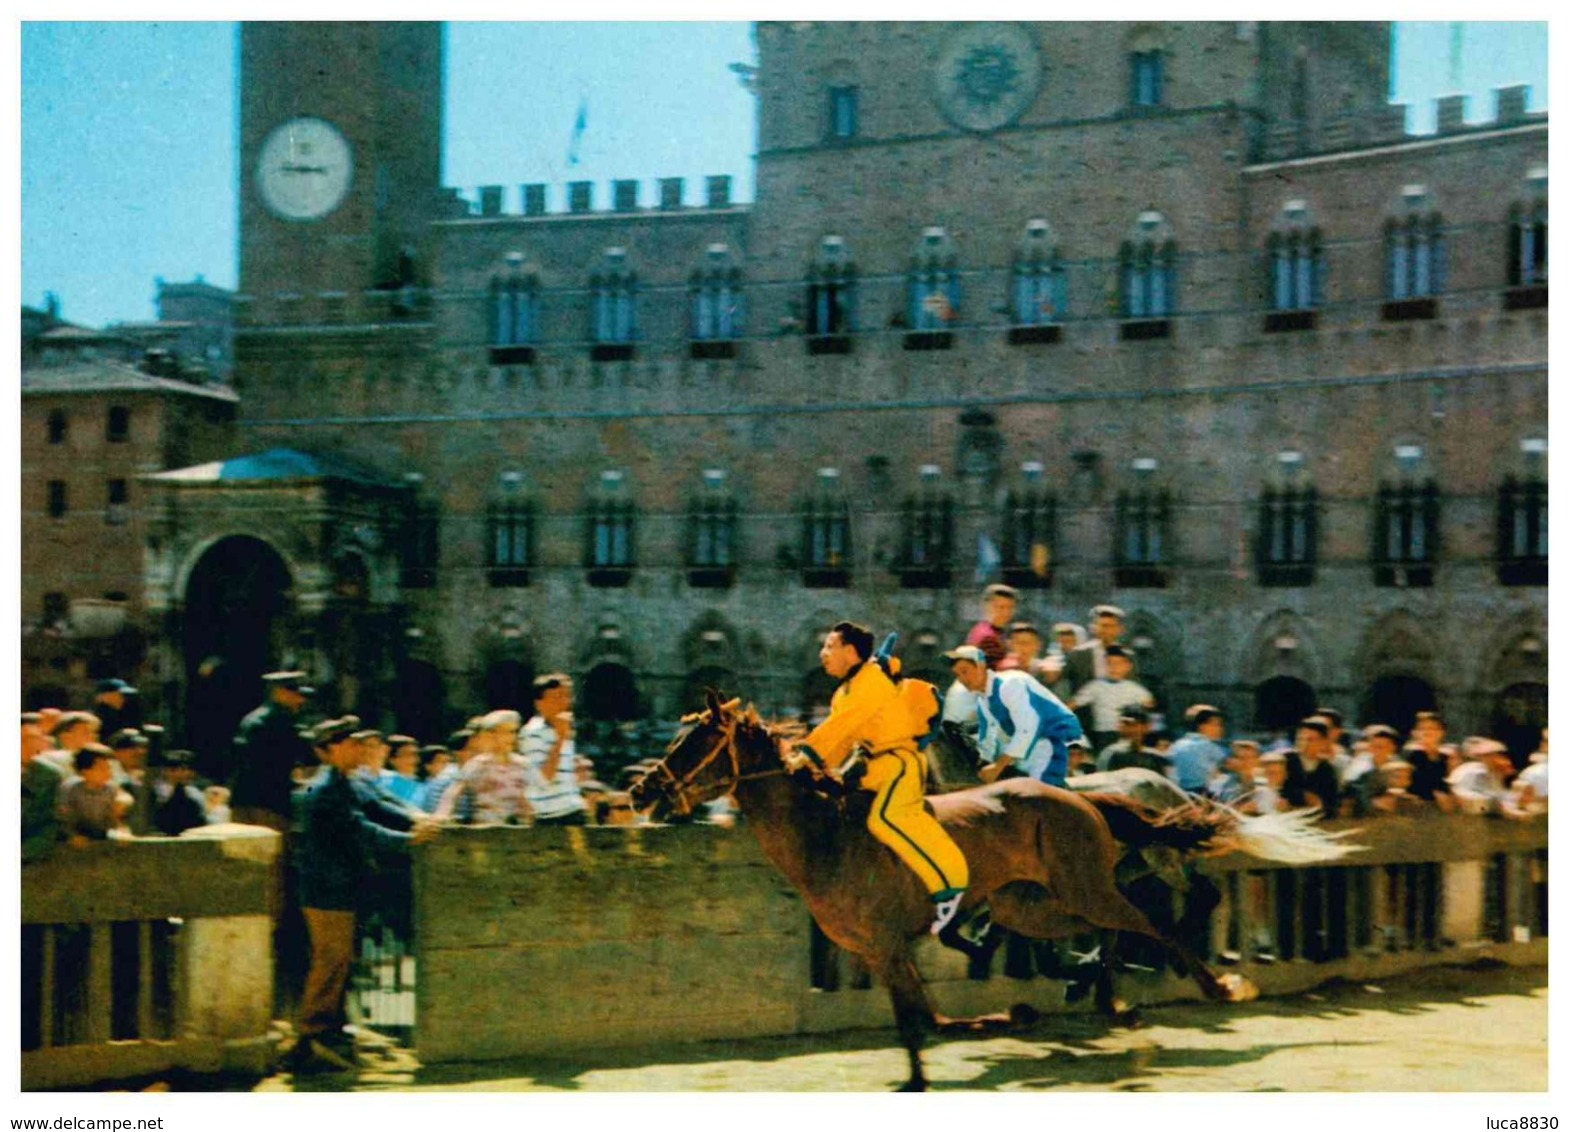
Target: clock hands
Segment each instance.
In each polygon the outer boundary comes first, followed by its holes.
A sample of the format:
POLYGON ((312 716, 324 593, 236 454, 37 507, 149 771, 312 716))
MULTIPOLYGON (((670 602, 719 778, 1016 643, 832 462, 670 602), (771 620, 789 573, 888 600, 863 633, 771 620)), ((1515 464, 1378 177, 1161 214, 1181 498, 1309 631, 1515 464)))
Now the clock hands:
POLYGON ((321 165, 306 165, 294 163, 285 163, 279 166, 280 172, 298 175, 312 174, 325 175, 329 174, 329 167, 321 165))

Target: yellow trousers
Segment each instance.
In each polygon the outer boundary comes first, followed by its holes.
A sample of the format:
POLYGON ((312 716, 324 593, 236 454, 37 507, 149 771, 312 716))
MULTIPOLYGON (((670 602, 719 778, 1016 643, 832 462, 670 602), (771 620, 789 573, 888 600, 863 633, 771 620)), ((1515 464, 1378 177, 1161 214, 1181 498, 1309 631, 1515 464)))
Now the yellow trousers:
POLYGON ((867 830, 878 840, 889 847, 917 875, 930 893, 947 895, 968 885, 968 866, 958 846, 923 805, 925 769, 925 756, 912 749, 898 748, 871 758, 861 786, 875 792, 867 830))

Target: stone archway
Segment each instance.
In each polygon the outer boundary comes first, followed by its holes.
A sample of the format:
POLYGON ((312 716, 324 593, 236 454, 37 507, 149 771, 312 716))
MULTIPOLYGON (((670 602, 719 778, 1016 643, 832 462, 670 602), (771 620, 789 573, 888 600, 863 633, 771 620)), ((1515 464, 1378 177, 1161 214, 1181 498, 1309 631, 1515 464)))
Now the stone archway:
POLYGON ((533 713, 533 694, 532 685, 536 674, 532 666, 525 660, 513 657, 494 660, 486 667, 484 693, 486 710, 506 708, 520 712, 526 718, 533 713))
POLYGON ((406 659, 398 667, 396 677, 396 693, 393 699, 397 731, 416 737, 423 743, 445 742, 445 683, 439 669, 427 660, 406 659))
POLYGON ((1265 732, 1290 736, 1299 721, 1313 713, 1317 702, 1314 688, 1304 680, 1288 675, 1276 675, 1257 684, 1254 689, 1253 727, 1265 732))
POLYGON ((281 554, 265 540, 245 535, 230 535, 211 544, 189 571, 183 597, 183 648, 186 676, 186 741, 196 754, 198 771, 223 782, 230 775, 230 745, 239 720, 262 701, 261 676, 283 658, 289 647, 287 631, 293 609, 291 573, 281 554))
POLYGON ((1548 726, 1548 685, 1544 682, 1527 681, 1510 685, 1496 693, 1491 704, 1489 735, 1506 745, 1517 766, 1524 766, 1530 754, 1537 750, 1542 730, 1548 726))
POLYGON ((589 719, 604 723, 617 723, 644 718, 648 714, 632 672, 626 665, 614 660, 603 660, 593 666, 583 678, 576 692, 576 710, 589 719))
POLYGON ((1405 735, 1409 732, 1417 712, 1438 710, 1437 697, 1432 685, 1419 676, 1408 674, 1391 674, 1376 679, 1369 687, 1362 702, 1359 720, 1362 724, 1385 723, 1405 735))
POLYGON ((718 665, 707 665, 690 671, 684 680, 680 712, 685 714, 702 710, 706 705, 706 691, 710 688, 725 696, 746 698, 736 673, 730 668, 718 665))

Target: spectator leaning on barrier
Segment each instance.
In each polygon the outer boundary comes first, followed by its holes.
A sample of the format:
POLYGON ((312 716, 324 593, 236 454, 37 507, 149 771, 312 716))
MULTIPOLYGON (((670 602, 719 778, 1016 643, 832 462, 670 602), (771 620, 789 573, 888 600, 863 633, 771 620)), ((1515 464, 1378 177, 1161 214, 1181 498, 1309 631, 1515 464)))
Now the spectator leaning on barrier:
POLYGON ((1170 757, 1173 777, 1179 787, 1190 792, 1202 792, 1227 760, 1228 752, 1222 744, 1225 728, 1225 719, 1221 710, 1209 704, 1198 704, 1188 708, 1183 715, 1189 731, 1173 743, 1167 753, 1170 757))
POLYGON ((1330 722, 1319 716, 1310 716, 1300 722, 1296 730, 1296 747, 1286 752, 1288 771, 1286 786, 1286 796, 1293 806, 1317 806, 1325 817, 1336 817, 1339 811, 1339 782, 1331 762, 1330 722))
POLYGON ((1257 813, 1258 808, 1254 797, 1259 773, 1260 748, 1258 743, 1249 739, 1237 739, 1232 741, 1229 752, 1218 774, 1209 780, 1206 789, 1208 795, 1245 813, 1257 813))
POLYGON ((1280 749, 1263 753, 1259 759, 1258 779, 1255 786, 1254 801, 1257 812, 1263 814, 1289 810, 1295 808, 1287 796, 1286 786, 1289 769, 1286 753, 1280 749))
POLYGON ((1544 728, 1538 750, 1530 756, 1530 761, 1516 778, 1513 785, 1514 805, 1522 812, 1533 814, 1546 814, 1548 810, 1548 730, 1544 728))
POLYGON ((447 757, 444 761, 433 756, 429 766, 420 801, 420 808, 433 814, 439 809, 446 794, 455 787, 464 763, 479 752, 475 744, 475 730, 470 724, 449 734, 442 750, 447 757))
POLYGON ((472 721, 473 734, 466 749, 473 752, 463 763, 455 782, 446 792, 434 812, 440 818, 454 817, 468 824, 526 824, 533 816, 533 808, 526 796, 527 786, 526 766, 513 756, 522 719, 517 712, 503 709, 491 712, 472 721))
POLYGON ((1508 782, 1514 773, 1513 763, 1507 748, 1503 743, 1488 737, 1472 736, 1465 740, 1462 748, 1468 759, 1449 778, 1449 784, 1462 813, 1518 817, 1525 816, 1514 806, 1508 782))
POLYGON ((63 712, 58 718, 53 731, 55 748, 41 756, 68 777, 76 773, 74 764, 76 754, 87 745, 100 743, 101 722, 95 714, 83 711, 63 712))
POLYGON ((111 780, 132 798, 132 806, 126 817, 126 824, 131 834, 138 837, 147 836, 154 832, 153 818, 155 799, 146 768, 146 760, 150 745, 149 740, 137 730, 121 729, 112 736, 108 744, 114 756, 111 762, 111 780))
POLYGON ((1446 779, 1449 772, 1445 755, 1442 750, 1446 729, 1441 715, 1433 711, 1423 711, 1416 714, 1409 742, 1403 753, 1404 757, 1413 767, 1412 793, 1423 800, 1433 802, 1445 810, 1453 809, 1453 799, 1446 779))
POLYGON ((76 775, 63 784, 60 791, 60 815, 66 837, 70 844, 80 847, 94 840, 104 840, 120 823, 120 812, 129 805, 112 782, 111 755, 107 747, 94 743, 77 750, 74 760, 76 775))
POLYGON ((296 1070, 354 1068, 354 1062, 334 1045, 343 1043, 343 999, 353 958, 355 910, 358 893, 378 854, 404 854, 411 845, 436 835, 436 823, 422 823, 409 832, 395 831, 367 818, 349 781, 361 756, 360 744, 351 739, 358 724, 336 719, 318 726, 314 742, 327 771, 297 797, 299 827, 296 841, 300 900, 310 937, 311 959, 297 1027, 298 1041, 289 1058, 296 1070))
POLYGON ((39 713, 24 713, 21 717, 21 745, 22 767, 21 800, 21 858, 23 864, 45 859, 63 837, 63 827, 59 812, 59 796, 66 778, 57 768, 39 757, 50 748, 50 739, 43 727, 39 713))
POLYGON ((1349 764, 1343 780, 1343 785, 1351 816, 1364 817, 1376 812, 1393 812, 1400 795, 1391 795, 1386 767, 1398 755, 1399 735, 1393 728, 1383 724, 1374 724, 1363 729, 1361 737, 1367 751, 1355 757, 1349 764))
POLYGON ((576 753, 572 710, 573 686, 569 677, 559 672, 538 677, 533 685, 534 713, 522 731, 522 753, 528 769, 528 799, 534 810, 536 824, 585 825, 587 806, 582 795, 575 771, 576 753))
POLYGON ((1352 762, 1352 753, 1348 748, 1344 740, 1345 734, 1344 717, 1342 713, 1331 707, 1321 706, 1314 709, 1313 714, 1324 719, 1329 723, 1330 761, 1339 781, 1344 784, 1346 776, 1352 762))

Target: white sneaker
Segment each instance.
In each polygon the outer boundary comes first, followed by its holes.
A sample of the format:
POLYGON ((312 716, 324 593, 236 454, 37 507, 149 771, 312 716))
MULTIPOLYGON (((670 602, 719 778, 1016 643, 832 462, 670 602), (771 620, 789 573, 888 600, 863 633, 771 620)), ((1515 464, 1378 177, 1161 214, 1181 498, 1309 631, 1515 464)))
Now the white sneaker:
POLYGON ((958 912, 965 892, 961 890, 950 897, 935 902, 934 919, 930 931, 933 936, 940 934, 953 920, 958 912))

